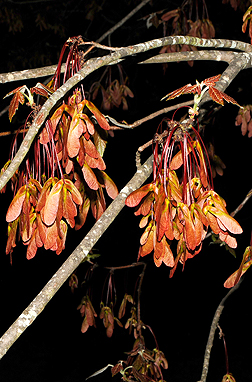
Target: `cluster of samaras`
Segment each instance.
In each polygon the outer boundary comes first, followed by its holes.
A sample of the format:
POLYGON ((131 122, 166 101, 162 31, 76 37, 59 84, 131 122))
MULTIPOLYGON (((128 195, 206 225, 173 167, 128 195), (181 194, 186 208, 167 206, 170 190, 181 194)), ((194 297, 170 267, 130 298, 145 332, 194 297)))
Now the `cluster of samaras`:
MULTIPOLYGON (((16 244, 16 237, 21 238, 24 244, 28 246, 27 253, 27 258, 34 257, 38 247, 54 250, 58 255, 64 248, 68 225, 77 229, 81 228, 85 222, 89 209, 95 218, 99 218, 106 208, 105 198, 103 192, 104 188, 112 199, 119 194, 116 185, 104 171, 107 167, 102 157, 106 146, 108 131, 110 127, 106 119, 93 103, 86 99, 83 87, 80 89, 76 88, 71 96, 63 100, 51 116, 47 118, 40 134, 34 139, 33 152, 30 151, 25 162, 19 168, 12 179, 12 187, 15 195, 7 212, 6 219, 8 223, 8 239, 6 253, 11 253, 16 244)), ((32 110, 26 121, 25 128, 29 128, 45 100, 56 90, 61 86, 61 67, 63 58, 68 48, 63 84, 80 69, 83 62, 83 54, 78 48, 83 42, 81 35, 69 39, 63 46, 57 68, 54 77, 46 86, 39 83, 29 90, 25 84, 6 94, 12 97, 9 109, 9 119, 12 120, 19 106, 24 104, 26 99, 32 110), (38 103, 34 101, 34 94, 39 96, 38 103)), ((12 149, 12 160, 16 150, 17 136, 12 149)))
POLYGON ((15 186, 17 192, 8 209, 6 219, 8 223, 8 239, 6 253, 11 253, 16 244, 16 236, 20 237, 25 245, 28 245, 27 252, 27 259, 35 256, 38 247, 54 250, 58 255, 64 249, 68 225, 77 229, 81 228, 85 222, 89 209, 91 209, 93 215, 97 220, 106 208, 103 190, 105 188, 109 196, 113 198, 119 193, 114 183, 104 171, 106 167, 102 157, 107 141, 101 137, 101 130, 109 130, 109 125, 102 113, 89 101, 83 98, 78 90, 74 95, 69 98, 68 103, 63 103, 46 122, 38 138, 39 147, 35 153, 35 163, 30 167, 36 170, 31 171, 29 179, 20 169, 15 186), (84 108, 91 112, 101 128, 99 132, 84 110, 84 108), (42 146, 46 154, 44 167, 39 161, 42 146), (46 172, 52 175, 44 182, 46 172), (60 179, 54 175, 54 171, 60 174, 60 179), (45 171, 47 166, 50 171, 45 171))
POLYGON ((158 146, 160 142, 154 147, 154 177, 153 181, 130 194, 126 200, 126 205, 136 208, 135 215, 143 215, 139 226, 145 229, 140 240, 139 258, 153 252, 155 265, 159 266, 163 263, 172 268, 170 276, 172 276, 179 261, 184 265, 186 260, 193 257, 200 252, 201 248, 209 226, 215 234, 218 234, 220 239, 233 249, 238 245, 233 235, 241 233, 242 229, 235 219, 228 214, 225 202, 213 189, 208 173, 203 144, 197 131, 191 125, 194 135, 193 139, 188 130, 188 121, 184 124, 173 121, 168 121, 168 130, 165 142, 162 143, 162 152, 158 156, 158 146), (175 260, 170 246, 174 239, 178 241, 177 246, 177 254, 175 260), (173 151, 174 146, 179 144, 179 150, 174 156, 173 151), (177 173, 180 171, 180 180, 177 173))

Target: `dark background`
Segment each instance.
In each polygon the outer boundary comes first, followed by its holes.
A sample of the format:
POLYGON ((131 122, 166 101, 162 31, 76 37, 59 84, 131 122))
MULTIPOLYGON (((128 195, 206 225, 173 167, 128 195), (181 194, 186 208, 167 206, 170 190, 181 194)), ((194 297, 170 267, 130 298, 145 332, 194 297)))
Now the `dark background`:
MULTIPOLYGON (((151 327, 155 334, 160 348, 166 355, 170 367, 164 373, 165 381, 194 382, 200 379, 205 347, 213 315, 220 301, 227 291, 223 286, 224 281, 239 265, 245 248, 249 245, 251 232, 251 201, 235 216, 245 231, 237 239, 236 259, 224 248, 206 241, 200 254, 186 263, 184 273, 179 266, 173 279, 169 279, 169 269, 164 266, 156 269, 150 255, 143 283, 141 302, 142 321, 151 327)), ((126 358, 125 352, 130 351, 134 341, 127 331, 116 326, 113 337, 108 340, 101 322, 97 319, 97 328, 91 328, 83 335, 80 330, 82 319, 77 307, 86 289, 81 286, 73 295, 66 282, 34 323, 25 331, 0 362, 0 380, 6 382, 83 381, 91 374, 105 366, 126 358)), ((139 2, 122 0, 118 2, 98 1, 19 1, 0 1, 1 61, 1 73, 53 64, 57 62, 62 45, 69 36, 80 35, 90 40, 95 40, 132 10, 139 2)), ((54 252, 39 250, 34 260, 27 261, 25 257, 26 248, 19 243, 13 254, 13 266, 5 254, 7 224, 5 220, 5 215, 12 196, 10 188, 1 197, 1 217, 0 294, 1 298, 0 331, 2 335, 37 294, 90 229, 93 223, 92 216, 80 232, 69 231, 65 251, 58 257, 54 252)), ((186 63, 170 64, 164 76, 161 65, 138 66, 135 62, 138 58, 130 58, 122 64, 129 78, 129 85, 135 96, 129 103, 129 111, 113 110, 110 115, 130 123, 166 106, 159 101, 165 94, 187 83, 213 76, 223 71, 226 64, 196 62, 192 68, 186 63)), ((233 211, 252 187, 250 174, 251 158, 251 140, 241 135, 240 128, 233 125, 238 109, 233 105, 227 105, 216 115, 215 124, 205 128, 213 138, 216 152, 227 166, 222 177, 216 176, 214 189, 226 200, 229 212, 233 211)), ((250 304, 252 283, 250 269, 239 289, 227 301, 220 323, 226 339, 229 354, 230 370, 238 381, 251 381, 251 315, 250 304)), ((131 209, 125 208, 95 247, 102 256, 98 260, 100 267, 95 271, 93 281, 93 303, 97 313, 107 272, 102 266, 115 266, 129 264, 136 261, 141 231, 131 209)), ((161 117, 139 127, 136 131, 117 132, 110 140, 105 155, 107 172, 121 189, 135 172, 135 153, 138 147, 153 137, 161 117)), ((162 27, 147 29, 143 17, 154 11, 165 9, 170 10, 179 6, 181 1, 154 1, 145 7, 111 36, 111 44, 115 46, 127 45, 162 36, 162 27)), ((210 17, 216 29, 216 37, 249 41, 248 35, 241 32, 242 12, 234 11, 229 4, 225 5, 219 1, 206 1, 210 17)), ((228 88, 226 92, 240 103, 251 104, 251 68, 240 74, 228 88)), ((220 381, 225 373, 225 363, 223 343, 216 336, 210 362, 208 382, 220 381)), ((115 274, 118 302, 115 308, 116 313, 126 288, 132 294, 140 270, 136 269, 128 272, 118 270, 115 274)), ((6 113, 1 118, 1 131, 14 129, 22 122, 23 114, 20 110, 14 124, 10 125, 6 113)), ((1 167, 7 161, 12 137, 1 137, 1 167)), ((5 94, 23 83, 17 82, 1 85, 0 91, 1 100, 5 94)), ((101 75, 101 71, 90 76, 84 84, 86 90, 101 75)), ((149 349, 156 347, 153 339, 146 329, 146 344, 149 349)), ((92 380, 112 380, 109 370, 92 380)), ((88 268, 88 264, 82 264, 77 272, 81 280, 88 268)), ((24 82, 30 87, 36 84, 36 79, 24 82)), ((2 109, 7 105, 9 100, 2 100, 2 109)), ((187 97, 182 98, 177 102, 183 102, 187 97)), ((142 157, 150 155, 151 150, 142 157)))

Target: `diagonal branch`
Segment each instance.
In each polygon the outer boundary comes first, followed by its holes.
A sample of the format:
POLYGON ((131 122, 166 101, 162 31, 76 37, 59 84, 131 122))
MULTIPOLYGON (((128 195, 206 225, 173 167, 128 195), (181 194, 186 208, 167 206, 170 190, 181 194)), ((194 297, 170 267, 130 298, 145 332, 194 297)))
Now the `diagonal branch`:
MULTIPOLYGON (((52 66, 40 67, 42 68, 29 69, 20 71, 16 71, 7 73, 1 73, 0 76, 0 83, 5 83, 17 81, 22 80, 27 80, 27 79, 43 77, 53 75, 57 69, 57 65, 50 65, 52 66)), ((61 68, 61 72, 65 72, 65 64, 63 64, 61 68)))
POLYGON ((159 54, 139 63, 142 64, 165 63, 171 62, 186 61, 206 60, 213 61, 222 61, 230 63, 232 60, 240 54, 239 52, 214 50, 203 50, 199 51, 193 51, 166 53, 159 54))
POLYGON ((205 352, 203 365, 201 378, 199 382, 206 382, 207 374, 208 374, 209 364, 211 351, 213 344, 214 339, 217 326, 221 315, 224 308, 224 305, 226 301, 232 293, 238 289, 241 283, 242 279, 232 288, 228 292, 221 301, 217 308, 214 316, 212 322, 206 347, 205 352))
POLYGON ((133 191, 141 186, 152 173, 152 165, 153 157, 151 156, 136 172, 133 177, 121 191, 114 201, 109 206, 82 241, 64 263, 53 276, 41 291, 5 333, 0 340, 0 359, 4 356, 9 349, 19 337, 34 321, 43 310, 47 304, 63 284, 86 257, 96 243, 120 212, 124 206, 126 197, 133 191))
POLYGON ((115 30, 119 28, 127 21, 144 6, 149 2, 151 1, 149 0, 144 0, 139 4, 127 15, 115 25, 106 32, 99 38, 98 38, 97 42, 101 42, 102 41, 108 36, 112 34, 115 30))
MULTIPOLYGON (((231 48, 247 52, 232 61, 224 73, 226 73, 218 83, 222 87, 226 87, 240 70, 247 66, 251 59, 252 45, 238 41, 225 40, 219 39, 201 39, 189 36, 173 36, 153 40, 119 49, 110 54, 101 57, 93 58, 87 61, 82 69, 72 77, 56 91, 49 98, 42 107, 40 111, 28 131, 16 155, 11 163, 4 173, 0 176, 0 191, 14 174, 27 154, 32 143, 35 137, 51 111, 58 101, 62 98, 74 87, 81 81, 86 78, 89 74, 102 67, 116 62, 122 58, 144 52, 167 45, 185 44, 209 48, 209 47, 222 48, 231 48)), ((202 99, 205 101, 205 97, 202 99)), ((206 101, 208 100, 206 96, 206 101)))

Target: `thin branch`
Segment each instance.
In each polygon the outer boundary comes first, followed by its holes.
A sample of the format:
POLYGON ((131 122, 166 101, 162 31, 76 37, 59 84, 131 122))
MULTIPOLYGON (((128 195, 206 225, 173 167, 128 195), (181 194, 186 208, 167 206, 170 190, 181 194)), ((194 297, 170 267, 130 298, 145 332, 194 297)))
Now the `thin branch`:
POLYGON ((15 131, 10 131, 0 132, 0 137, 8 136, 10 135, 14 135, 18 133, 21 134, 22 132, 22 134, 27 132, 28 130, 28 128, 21 128, 23 129, 13 130, 15 131))
POLYGON ((149 2, 151 1, 149 0, 144 0, 134 8, 131 12, 115 25, 106 32, 99 38, 98 38, 97 42, 100 42, 104 40, 107 36, 111 35, 114 31, 120 27, 127 21, 136 13, 144 6, 149 2))
MULTIPOLYGON (((188 36, 175 36, 157 39, 164 43, 153 48, 168 45, 185 44, 208 48, 212 47, 220 49, 225 48, 230 48, 240 50, 248 53, 252 51, 252 48, 250 44, 232 40, 216 39, 201 39, 195 38, 188 36), (173 42, 173 37, 175 39, 173 42)), ((0 74, 0 83, 4 83, 27 79, 32 78, 36 78, 53 75, 58 65, 52 65, 46 67, 31 69, 0 74)), ((203 56, 205 55, 201 52, 212 52, 210 51, 202 51, 200 52, 183 52, 171 53, 171 60, 168 61, 173 61, 177 56, 176 61, 180 61, 180 56, 185 58, 185 54, 189 53, 188 57, 184 59, 185 61, 193 59, 193 53, 195 53, 195 60, 199 60, 197 59, 196 54, 203 56)), ((222 52, 223 57, 224 61, 228 61, 227 54, 231 55, 232 52, 222 52)), ((65 72, 65 64, 62 64, 61 72, 65 72)), ((90 44, 95 44, 94 42, 90 42, 90 44)), ((114 49, 110 47, 110 51, 114 49)), ((145 61, 141 63, 149 63, 145 61)), ((157 40, 151 40, 154 42, 157 40)), ((216 54, 217 57, 217 51, 216 54)))
POLYGON ((155 118, 161 115, 169 112, 176 109, 186 106, 193 105, 194 101, 192 100, 190 101, 189 101, 181 103, 171 106, 164 108, 153 113, 141 119, 136 121, 133 123, 128 125, 127 127, 130 128, 134 128, 139 126, 143 123, 155 118))
POLYGON ((209 60, 210 61, 222 61, 230 63, 230 62, 241 53, 230 51, 226 51, 202 50, 200 51, 193 51, 179 52, 167 53, 159 54, 141 62, 138 64, 146 64, 163 63, 183 61, 209 60))
POLYGON ((63 284, 85 258, 106 230, 112 223, 124 206, 126 197, 133 191, 141 186, 152 173, 152 165, 153 157, 151 156, 142 167, 138 169, 133 177, 121 191, 114 201, 109 206, 82 241, 72 253, 69 257, 30 304, 17 319, 5 333, 0 340, 0 360, 19 337, 34 321, 43 310, 47 304, 63 284))
MULTIPOLYGON (((57 69, 57 65, 50 65, 52 66, 48 66, 39 68, 22 70, 23 71, 17 71, 6 73, 4 73, 0 74, 0 83, 6 83, 16 81, 25 80, 33 78, 38 78, 53 75, 57 69)), ((65 64, 62 64, 61 69, 62 74, 65 70, 65 64)))
MULTIPOLYGON (((89 74, 102 67, 118 61, 118 59, 144 52, 166 45, 186 44, 203 47, 228 48, 232 47, 234 49, 250 52, 252 52, 252 45, 237 41, 214 39, 201 39, 188 36, 173 36, 171 37, 166 37, 122 48, 108 55, 101 57, 93 58, 87 61, 82 69, 72 77, 68 81, 52 94, 42 107, 34 121, 30 127, 16 155, 11 163, 4 173, 0 176, 0 190, 3 188, 18 168, 28 152, 33 141, 52 109, 61 98, 81 81, 86 78, 89 74)), ((244 53, 239 56, 239 59, 234 59, 224 73, 228 73, 224 77, 223 75, 218 84, 222 90, 232 81, 229 82, 242 68, 247 67, 251 60, 251 53, 244 53)))
POLYGON ((248 200, 249 200, 252 195, 252 188, 248 193, 244 199, 239 205, 230 215, 230 216, 234 217, 244 206, 248 200))
POLYGON ((209 366, 210 357, 211 351, 213 344, 216 329, 221 315, 224 308, 224 305, 226 301, 231 294, 238 289, 241 283, 242 279, 232 288, 231 288, 221 301, 218 307, 217 308, 214 316, 212 322, 208 339, 205 351, 204 359, 201 378, 199 382, 205 382, 207 377, 209 366))
POLYGON ((140 331, 140 335, 141 333, 141 299, 140 301, 141 295, 143 279, 145 274, 147 264, 145 263, 143 263, 143 269, 140 275, 140 278, 137 291, 138 295, 137 308, 137 318, 138 324, 140 331))

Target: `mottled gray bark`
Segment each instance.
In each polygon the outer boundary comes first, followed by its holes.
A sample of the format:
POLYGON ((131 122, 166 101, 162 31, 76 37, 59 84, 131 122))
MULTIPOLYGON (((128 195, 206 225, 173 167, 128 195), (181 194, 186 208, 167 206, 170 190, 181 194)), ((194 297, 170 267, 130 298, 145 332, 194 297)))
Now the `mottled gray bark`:
POLYGON ((95 224, 89 232, 73 252, 40 292, 0 339, 0 360, 19 337, 33 322, 43 310, 47 304, 63 284, 86 257, 96 243, 120 212, 124 206, 126 197, 133 191, 141 186, 152 173, 152 163, 153 157, 151 156, 137 171, 133 177, 121 191, 114 201, 110 205, 95 224))
MULTIPOLYGON (((251 61, 252 45, 238 41, 218 39, 203 39, 187 36, 173 36, 153 40, 119 49, 112 53, 101 57, 93 58, 87 61, 82 69, 72 77, 63 85, 58 90, 53 93, 43 106, 28 131, 15 157, 5 172, 0 176, 0 190, 4 187, 16 171, 28 152, 31 145, 35 137, 51 111, 58 101, 68 92, 91 73, 101 67, 114 63, 123 58, 167 45, 185 44, 190 45, 207 48, 229 48, 239 50, 246 53, 241 54, 238 58, 234 58, 229 66, 232 67, 233 75, 235 71, 234 68, 238 68, 238 72, 245 67, 251 66, 251 61)), ((228 78, 232 78, 232 75, 229 76, 222 77, 220 81, 224 82, 226 87, 229 82, 228 78)))
POLYGON ((205 351, 201 378, 199 382, 206 382, 209 366, 211 351, 212 348, 215 335, 216 329, 226 301, 233 292, 238 289, 242 280, 242 278, 233 288, 228 291, 228 292, 221 301, 217 308, 212 321, 208 339, 205 351))

